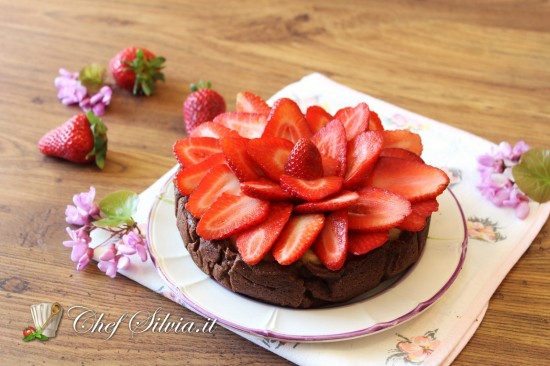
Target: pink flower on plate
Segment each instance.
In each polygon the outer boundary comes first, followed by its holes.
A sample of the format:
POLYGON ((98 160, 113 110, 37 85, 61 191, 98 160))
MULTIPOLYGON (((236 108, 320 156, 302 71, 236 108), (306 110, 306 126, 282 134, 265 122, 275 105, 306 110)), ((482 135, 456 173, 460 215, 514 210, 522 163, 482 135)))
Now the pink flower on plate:
POLYGON ((119 242, 117 246, 118 251, 123 254, 128 255, 138 254, 143 263, 146 261, 148 257, 145 240, 142 236, 138 234, 134 231, 132 231, 127 234, 123 235, 122 239, 122 243, 119 242))
POLYGON ((66 229, 71 239, 72 240, 63 241, 64 246, 72 248, 71 256, 71 260, 76 263, 78 263, 77 270, 81 270, 87 265, 89 261, 93 256, 93 249, 89 247, 91 239, 84 227, 77 230, 72 230, 69 228, 66 229))
POLYGON ((112 278, 116 278, 117 270, 120 269, 127 269, 130 265, 130 259, 123 255, 118 255, 113 258, 109 260, 101 260, 98 264, 98 268, 108 276, 112 278))
POLYGON ((415 363, 420 363, 422 362, 435 351, 440 344, 440 340, 435 340, 427 336, 417 336, 410 339, 410 342, 404 341, 398 343, 397 347, 401 352, 405 353, 405 360, 415 363))

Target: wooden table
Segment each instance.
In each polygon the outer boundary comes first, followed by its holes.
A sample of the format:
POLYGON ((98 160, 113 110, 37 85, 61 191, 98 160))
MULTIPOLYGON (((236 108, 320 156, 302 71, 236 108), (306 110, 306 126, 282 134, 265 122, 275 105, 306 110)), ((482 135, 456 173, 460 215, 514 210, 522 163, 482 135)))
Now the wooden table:
MULTIPOLYGON (((524 140, 534 147, 548 147, 550 128, 550 3, 537 1, 350 1, 338 6, 335 1, 108 1, 100 0, 87 2, 0 0, 0 154, 2 161, 0 180, 0 348, 1 364, 82 364, 130 363, 137 364, 286 364, 287 361, 219 327, 211 334, 148 334, 131 338, 127 332, 121 332, 108 341, 73 334, 71 321, 63 320, 59 332, 64 335, 46 344, 21 342, 21 330, 31 323, 29 307, 33 303, 58 301, 65 305, 81 304, 111 317, 157 307, 199 323, 204 320, 163 297, 122 276, 110 280, 93 265, 77 273, 62 242, 66 239, 64 211, 73 194, 95 185, 99 197, 120 188, 141 192, 173 165, 171 143, 185 134, 180 110, 190 82, 202 79, 211 80, 233 110, 236 92, 248 89, 266 98, 285 85, 315 71, 368 94, 496 142, 524 140), (104 118, 109 128, 110 145, 106 167, 102 172, 90 165, 81 166, 42 156, 35 148, 42 134, 79 112, 77 107, 64 107, 57 99, 53 81, 60 67, 74 70, 93 62, 106 64, 119 49, 132 45, 144 46, 167 58, 166 81, 152 98, 138 98, 117 90, 104 118)), ((456 360, 454 365, 532 365, 550 352, 550 227, 548 223, 496 292, 480 328, 456 360)))

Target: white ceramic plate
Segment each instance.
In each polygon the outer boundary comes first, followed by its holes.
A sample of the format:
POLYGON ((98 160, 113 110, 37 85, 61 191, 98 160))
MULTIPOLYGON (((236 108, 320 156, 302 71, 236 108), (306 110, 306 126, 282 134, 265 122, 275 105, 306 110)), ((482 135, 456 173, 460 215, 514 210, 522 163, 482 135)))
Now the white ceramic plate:
POLYGON ((439 211, 432 215, 429 237, 420 260, 404 275, 384 284, 360 297, 342 305, 310 310, 296 310, 265 304, 227 290, 201 271, 194 263, 184 246, 176 226, 173 185, 170 178, 155 200, 150 213, 148 227, 148 237, 151 255, 158 271, 184 303, 199 313, 231 328, 259 336, 280 340, 307 342, 344 340, 373 334, 405 322, 422 312, 439 299, 455 280, 462 267, 467 245, 466 224, 461 208, 454 195, 448 189, 439 198, 439 211))

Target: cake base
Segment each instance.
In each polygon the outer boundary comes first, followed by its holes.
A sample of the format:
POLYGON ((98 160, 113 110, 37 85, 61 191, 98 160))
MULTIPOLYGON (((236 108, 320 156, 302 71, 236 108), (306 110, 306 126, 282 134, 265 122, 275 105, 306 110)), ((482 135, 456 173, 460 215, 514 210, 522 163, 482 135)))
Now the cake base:
POLYGON ((177 226, 185 245, 193 260, 200 269, 223 286, 232 291, 264 302, 280 306, 295 308, 314 308, 329 304, 345 302, 374 288, 383 281, 402 273, 419 259, 427 239, 429 228, 429 217, 424 229, 418 232, 401 232, 397 239, 389 241, 384 245, 361 256, 349 256, 341 269, 337 271, 329 270, 315 260, 302 259, 288 266, 279 265, 273 258, 266 258, 256 265, 249 265, 242 260, 232 240, 206 240, 197 235, 196 230, 197 220, 184 208, 188 198, 179 194, 176 189, 176 210, 177 226))

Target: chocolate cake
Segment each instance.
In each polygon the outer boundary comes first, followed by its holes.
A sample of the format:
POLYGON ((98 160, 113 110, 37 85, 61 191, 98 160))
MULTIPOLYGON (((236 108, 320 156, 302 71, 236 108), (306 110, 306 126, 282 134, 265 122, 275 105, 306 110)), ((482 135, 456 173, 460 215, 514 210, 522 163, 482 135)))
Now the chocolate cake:
POLYGON ((360 256, 350 256, 339 271, 330 271, 322 265, 313 253, 308 253, 301 260, 284 267, 268 257, 256 265, 249 265, 242 260, 234 244, 230 239, 218 240, 206 240, 197 235, 196 230, 197 220, 185 208, 188 197, 180 194, 176 191, 176 208, 177 226, 185 245, 193 260, 200 269, 226 288, 237 293, 275 305, 296 308, 313 308, 328 304, 345 302, 377 286, 384 280, 400 274, 406 270, 419 259, 425 244, 429 229, 429 217, 424 228, 416 232, 401 231, 397 238, 390 240, 380 247, 360 256))

